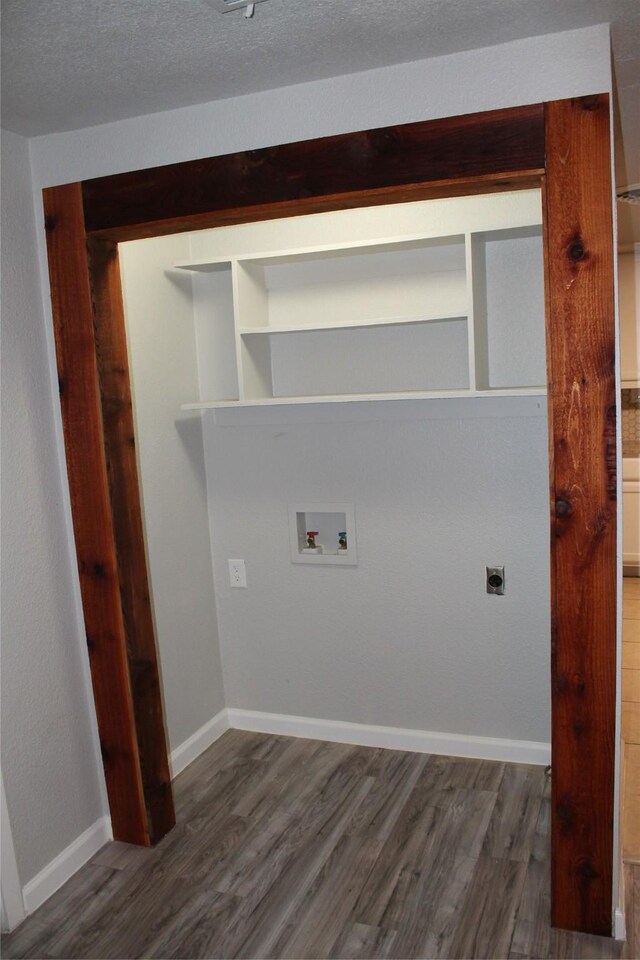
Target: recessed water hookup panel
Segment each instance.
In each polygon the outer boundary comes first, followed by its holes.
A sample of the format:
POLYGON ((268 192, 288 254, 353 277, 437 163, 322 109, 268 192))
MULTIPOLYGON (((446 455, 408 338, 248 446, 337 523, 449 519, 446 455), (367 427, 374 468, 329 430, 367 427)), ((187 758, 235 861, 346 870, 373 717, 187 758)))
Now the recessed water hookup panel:
POLYGON ((354 503, 302 503, 289 504, 289 526, 291 559, 292 563, 306 563, 342 565, 356 565, 357 557, 354 503))

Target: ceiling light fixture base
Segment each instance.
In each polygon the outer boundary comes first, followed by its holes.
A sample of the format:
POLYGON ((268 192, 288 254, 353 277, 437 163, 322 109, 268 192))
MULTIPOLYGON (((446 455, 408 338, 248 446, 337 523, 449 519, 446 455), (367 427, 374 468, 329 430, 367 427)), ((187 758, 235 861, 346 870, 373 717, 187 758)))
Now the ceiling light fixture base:
POLYGON ((227 13, 236 10, 246 9, 245 17, 248 18, 252 17, 254 8, 257 3, 267 2, 264 0, 202 0, 208 5, 212 7, 220 13, 227 13))

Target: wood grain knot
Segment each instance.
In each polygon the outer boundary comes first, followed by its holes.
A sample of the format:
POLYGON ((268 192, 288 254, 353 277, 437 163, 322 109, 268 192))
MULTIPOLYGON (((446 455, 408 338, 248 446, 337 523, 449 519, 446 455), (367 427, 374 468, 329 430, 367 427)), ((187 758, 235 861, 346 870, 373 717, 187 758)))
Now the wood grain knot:
POLYGON ((371 147, 371 151, 379 156, 384 156, 396 150, 397 146, 397 138, 394 131, 390 130, 376 131, 370 131, 369 140, 371 147))
POLYGON ((569 254, 572 260, 576 262, 582 260, 585 255, 585 250, 582 241, 578 240, 571 241, 569 248, 569 254))
POLYGON ((601 541, 611 523, 615 521, 615 512, 608 509, 599 511, 594 520, 592 528, 595 541, 601 541))
POLYGON ((557 814, 560 821, 564 824, 570 824, 574 818, 574 812, 573 805, 568 801, 560 801, 556 807, 557 814))
POLYGON ((95 562, 92 566, 92 571, 95 577, 102 579, 106 578, 107 574, 106 568, 105 564, 99 562, 95 562))
POLYGON ((250 166, 264 165, 273 160, 275 153, 274 148, 259 148, 251 150, 244 151, 238 155, 238 167, 242 172, 246 172, 250 166))
POLYGON ((149 659, 137 658, 130 660, 130 671, 131 683, 134 685, 144 685, 148 688, 152 683, 154 686, 157 678, 154 661, 149 659))
POLYGON ((160 778, 155 782, 148 785, 148 791, 151 795, 163 797, 169 792, 170 786, 170 782, 165 779, 160 778))
POLYGON ((555 511, 557 516, 562 517, 566 517, 571 515, 573 511, 573 507, 571 503, 566 499, 558 498, 555 502, 555 511))
POLYGON ((578 872, 581 877, 591 880, 598 877, 598 872, 595 868, 590 860, 582 860, 578 866, 578 872))
POLYGON ((579 102, 582 109, 589 111, 596 111, 600 109, 602 102, 600 95, 593 95, 580 98, 579 102))
POLYGON ((55 228, 56 220, 54 216, 50 214, 46 214, 44 218, 44 227, 46 232, 48 233, 52 232, 55 228))

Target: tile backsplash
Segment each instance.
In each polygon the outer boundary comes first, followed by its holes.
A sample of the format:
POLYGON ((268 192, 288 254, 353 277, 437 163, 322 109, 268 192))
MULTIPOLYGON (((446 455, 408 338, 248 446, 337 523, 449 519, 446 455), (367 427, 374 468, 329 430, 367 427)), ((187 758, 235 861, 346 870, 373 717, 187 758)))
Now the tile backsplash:
POLYGON ((640 457, 640 389, 634 388, 621 390, 622 399, 621 406, 622 450, 623 457, 631 458, 640 457))

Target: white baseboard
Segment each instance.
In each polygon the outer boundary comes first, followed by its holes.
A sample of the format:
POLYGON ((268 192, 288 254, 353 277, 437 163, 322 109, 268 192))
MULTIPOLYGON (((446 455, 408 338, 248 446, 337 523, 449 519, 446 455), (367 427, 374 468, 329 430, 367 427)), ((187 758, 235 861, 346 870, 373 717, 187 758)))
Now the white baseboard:
POLYGON ((25 917, 25 911, 22 888, 19 877, 12 832, 1 769, 0 771, 0 867, 2 914, 2 933, 10 931, 20 924, 25 917))
POLYGON ((50 897, 106 843, 112 839, 111 821, 109 817, 102 817, 78 837, 22 888, 26 914, 32 913, 50 897))
POLYGON ((626 940, 626 932, 625 915, 621 909, 616 909, 614 916, 614 929, 613 933, 614 939, 621 941, 626 940))
POLYGON ((223 709, 172 752, 169 757, 172 780, 180 773, 229 728, 228 710, 223 709))
MULTIPOLYGON (((545 743, 482 737, 354 723, 231 708, 222 710, 170 754, 172 778, 182 771, 229 728, 399 750, 483 759, 546 765, 550 762, 550 745, 545 743)), ((109 816, 98 820, 25 885, 22 891, 26 913, 31 914, 54 893, 107 842, 113 838, 109 816)), ((624 915, 617 909, 615 916, 615 939, 624 939, 624 915)))
MULTIPOLYGON (((32 913, 50 897, 106 843, 113 838, 110 817, 105 817, 97 821, 74 841, 30 881, 23 888, 22 892, 26 914, 32 913)), ((228 729, 229 725, 227 711, 222 710, 176 749, 170 755, 170 764, 173 778, 184 769, 228 729)))
POLYGON ((546 743, 482 737, 318 719, 230 708, 228 712, 228 726, 237 729, 346 743, 399 750, 473 758, 543 765, 550 764, 550 744, 546 743))

